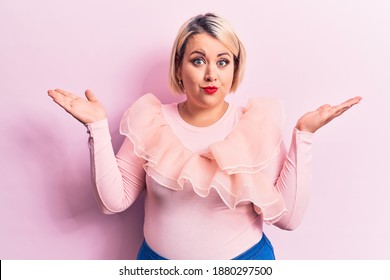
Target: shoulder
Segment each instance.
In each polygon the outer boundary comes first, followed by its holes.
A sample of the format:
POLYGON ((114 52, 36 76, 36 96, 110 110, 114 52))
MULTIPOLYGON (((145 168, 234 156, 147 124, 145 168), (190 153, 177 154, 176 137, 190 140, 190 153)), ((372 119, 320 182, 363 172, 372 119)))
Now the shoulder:
POLYGON ((239 118, 250 120, 254 122, 258 122, 263 123, 267 120, 267 122, 271 121, 272 122, 280 125, 284 124, 285 120, 285 109, 284 102, 280 99, 277 98, 259 97, 249 99, 245 106, 236 106, 236 113, 239 118))
POLYGON ((256 98, 252 98, 248 100, 247 106, 246 107, 248 111, 249 109, 256 110, 260 110, 260 109, 266 112, 279 111, 284 111, 284 103, 281 99, 275 98, 262 97, 258 97, 256 98))
POLYGON ((153 94, 149 93, 144 95, 139 98, 126 110, 121 119, 120 124, 120 133, 127 136, 131 133, 136 131, 141 133, 146 127, 150 127, 154 124, 156 119, 161 119, 160 116, 162 116, 161 102, 153 94))
POLYGON ((131 111, 138 110, 146 107, 150 107, 161 108, 161 103, 159 99, 153 94, 151 93, 147 93, 138 98, 127 110, 126 112, 131 111))

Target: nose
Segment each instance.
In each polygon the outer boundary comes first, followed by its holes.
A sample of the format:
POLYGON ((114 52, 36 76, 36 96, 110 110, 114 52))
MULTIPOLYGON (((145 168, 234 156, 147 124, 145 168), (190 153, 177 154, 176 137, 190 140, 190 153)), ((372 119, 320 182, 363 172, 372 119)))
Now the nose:
POLYGON ((209 82, 213 82, 217 80, 217 76, 216 69, 214 69, 213 65, 209 64, 207 68, 206 69, 205 78, 204 76, 205 80, 205 81, 209 82))

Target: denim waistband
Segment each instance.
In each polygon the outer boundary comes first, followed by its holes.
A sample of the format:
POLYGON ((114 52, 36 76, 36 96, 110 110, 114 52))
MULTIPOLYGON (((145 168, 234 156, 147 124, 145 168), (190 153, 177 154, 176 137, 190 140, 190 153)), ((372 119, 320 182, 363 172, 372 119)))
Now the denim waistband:
POLYGON ((231 260, 275 260, 275 256, 272 244, 265 234, 263 232, 263 235, 260 241, 246 251, 231 260))
POLYGON ((157 253, 147 244, 145 240, 143 240, 137 256, 137 260, 168 260, 168 259, 161 256, 157 253))
MULTIPOLYGON (((271 243, 264 233, 260 241, 246 251, 231 260, 274 260, 275 258, 274 251, 271 243)), ((145 240, 143 240, 139 251, 137 256, 137 260, 169 260, 163 257, 157 253, 149 246, 145 240)))

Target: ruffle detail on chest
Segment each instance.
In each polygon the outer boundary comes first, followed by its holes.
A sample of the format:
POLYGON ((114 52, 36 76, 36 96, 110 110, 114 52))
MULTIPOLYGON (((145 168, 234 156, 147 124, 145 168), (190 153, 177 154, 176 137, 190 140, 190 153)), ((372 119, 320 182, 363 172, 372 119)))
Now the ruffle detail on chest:
POLYGON ((120 124, 120 132, 133 142, 136 155, 146 160, 144 167, 147 174, 164 187, 179 191, 188 186, 192 187, 195 193, 202 197, 207 197, 212 189, 216 190, 224 203, 231 209, 244 202, 252 202, 257 213, 262 214, 265 222, 271 224, 279 220, 287 211, 281 195, 270 178, 262 171, 273 163, 280 151, 280 145, 282 140, 281 127, 284 121, 284 115, 283 108, 279 102, 273 99, 251 99, 235 127, 225 140, 212 144, 206 153, 201 154, 192 152, 185 147, 167 124, 162 111, 160 102, 153 94, 146 94, 137 100, 125 113, 120 124))

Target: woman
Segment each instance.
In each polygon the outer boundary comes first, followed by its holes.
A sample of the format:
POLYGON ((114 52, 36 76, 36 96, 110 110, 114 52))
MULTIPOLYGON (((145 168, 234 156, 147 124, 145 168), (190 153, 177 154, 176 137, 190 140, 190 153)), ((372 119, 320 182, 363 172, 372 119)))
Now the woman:
POLYGON ((312 133, 360 101, 361 97, 356 97, 336 106, 325 105, 302 116, 298 121, 294 130, 290 148, 287 153, 282 140, 281 127, 283 120, 283 110, 278 102, 268 99, 251 99, 245 108, 235 106, 225 101, 227 94, 236 90, 242 78, 245 61, 245 49, 235 33, 225 20, 213 14, 198 15, 187 21, 179 31, 172 50, 170 74, 170 83, 172 91, 186 94, 186 101, 176 104, 162 104, 151 94, 144 95, 131 106, 121 121, 120 130, 126 137, 116 156, 113 152, 104 108, 89 89, 85 92, 86 100, 62 90, 49 90, 49 96, 75 118, 88 127, 91 164, 97 200, 103 212, 110 214, 123 211, 131 205, 142 191, 146 190, 145 207, 144 241, 139 251, 138 259, 274 259, 275 255, 271 244, 262 229, 263 222, 275 225, 283 229, 292 230, 301 222, 308 200, 309 164, 312 133))

